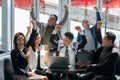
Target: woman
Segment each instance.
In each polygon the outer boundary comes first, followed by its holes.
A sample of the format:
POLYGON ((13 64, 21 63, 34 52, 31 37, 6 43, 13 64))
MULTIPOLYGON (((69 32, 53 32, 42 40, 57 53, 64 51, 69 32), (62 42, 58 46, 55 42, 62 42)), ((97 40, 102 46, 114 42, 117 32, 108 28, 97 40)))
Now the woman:
MULTIPOLYGON (((15 73, 15 74, 20 75, 24 75, 30 77, 38 75, 37 74, 31 71, 28 65, 28 54, 29 54, 27 49, 31 44, 34 39, 34 35, 36 34, 36 22, 32 21, 33 26, 32 33, 30 37, 30 38, 26 44, 26 39, 23 33, 19 32, 15 34, 14 41, 14 48, 11 52, 11 57, 13 66, 15 73)), ((43 80, 47 80, 49 79, 45 76, 42 76, 40 75, 39 79, 43 80)))
POLYGON ((53 80, 53 77, 50 73, 46 72, 45 72, 47 68, 46 64, 44 64, 48 62, 49 48, 48 49, 46 45, 42 45, 41 42, 41 37, 39 33, 36 33, 35 38, 29 49, 30 51, 29 65, 33 72, 43 75, 45 75, 50 79, 48 80, 53 80))

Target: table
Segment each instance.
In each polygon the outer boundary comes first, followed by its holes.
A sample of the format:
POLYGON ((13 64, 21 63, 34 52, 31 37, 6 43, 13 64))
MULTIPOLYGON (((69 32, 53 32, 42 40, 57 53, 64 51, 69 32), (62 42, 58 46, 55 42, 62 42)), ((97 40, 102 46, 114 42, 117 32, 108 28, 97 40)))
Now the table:
POLYGON ((67 69, 63 69, 53 68, 49 68, 49 71, 59 73, 65 73, 66 75, 66 80, 69 80, 69 74, 72 74, 84 72, 87 70, 85 69, 81 69, 80 67, 73 65, 71 66, 67 69))

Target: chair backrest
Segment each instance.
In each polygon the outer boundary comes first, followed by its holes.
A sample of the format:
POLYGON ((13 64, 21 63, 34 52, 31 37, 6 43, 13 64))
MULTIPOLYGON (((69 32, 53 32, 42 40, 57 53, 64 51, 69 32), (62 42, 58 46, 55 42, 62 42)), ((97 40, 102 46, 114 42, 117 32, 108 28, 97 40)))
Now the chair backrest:
POLYGON ((15 80, 13 78, 13 74, 14 72, 11 60, 10 56, 9 55, 5 57, 4 60, 4 76, 5 80, 15 80))
POLYGON ((94 63, 94 59, 95 53, 91 52, 83 51, 79 52, 77 54, 77 61, 90 61, 91 64, 94 63))
POLYGON ((118 54, 118 59, 116 64, 115 73, 115 74, 120 76, 120 51, 118 54))

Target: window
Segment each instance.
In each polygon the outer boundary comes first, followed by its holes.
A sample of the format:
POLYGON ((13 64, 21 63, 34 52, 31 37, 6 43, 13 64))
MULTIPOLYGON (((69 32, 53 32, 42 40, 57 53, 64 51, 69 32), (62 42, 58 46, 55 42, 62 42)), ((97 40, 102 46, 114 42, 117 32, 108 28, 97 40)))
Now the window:
POLYGON ((2 40, 2 0, 0 0, 0 50, 2 46, 2 42, 1 44, 2 40))
POLYGON ((14 19, 15 23, 15 33, 18 32, 23 32, 25 35, 27 31, 27 26, 30 26, 30 7, 33 3, 33 0, 23 0, 21 3, 21 0, 15 0, 15 21, 14 19))

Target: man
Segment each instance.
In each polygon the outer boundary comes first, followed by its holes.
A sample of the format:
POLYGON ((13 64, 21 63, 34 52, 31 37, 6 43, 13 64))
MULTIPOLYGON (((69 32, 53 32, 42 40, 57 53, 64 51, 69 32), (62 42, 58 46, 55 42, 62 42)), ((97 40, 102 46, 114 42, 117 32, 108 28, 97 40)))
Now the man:
MULTIPOLYGON (((113 52, 114 44, 114 43, 116 36, 114 33, 110 32, 106 32, 103 38, 102 43, 102 47, 101 47, 97 49, 95 58, 96 60, 96 64, 89 65, 89 67, 87 64, 88 70, 88 71, 92 71, 95 72, 95 78, 92 80, 116 80, 115 73, 114 74, 116 62, 118 57, 118 53, 113 52)), ((81 66, 83 67, 82 64, 81 66)))
MULTIPOLYGON (((51 36, 50 41, 54 46, 58 47, 58 51, 57 55, 60 56, 64 56, 68 57, 68 62, 69 60, 70 65, 75 65, 76 61, 76 54, 77 50, 83 48, 85 45, 87 41, 86 42, 86 38, 80 27, 79 26, 78 30, 81 35, 82 41, 81 43, 73 42, 73 38, 74 38, 73 34, 70 32, 66 32, 64 35, 63 39, 56 42, 55 40, 55 36, 57 32, 61 29, 61 26, 59 25, 57 25, 54 30, 51 36), (67 54, 66 52, 67 50, 67 54)), ((73 74, 68 76, 73 80, 78 80, 78 78, 76 74, 75 75, 73 74)))
MULTIPOLYGON (((33 20, 35 20, 39 29, 39 30, 41 37, 43 46, 44 45, 49 45, 51 49, 52 48, 55 48, 49 41, 51 35, 55 27, 56 23, 58 19, 57 15, 53 14, 50 15, 48 20, 47 24, 40 22, 36 21, 36 19, 34 16, 34 5, 32 5, 31 8, 31 12, 30 13, 33 20)), ((65 23, 67 19, 68 15, 68 7, 66 4, 64 7, 65 10, 65 14, 63 20, 58 23, 59 25, 63 26, 65 23)), ((60 31, 56 36, 57 40, 60 36, 60 31), (59 37, 58 38, 58 36, 59 36, 59 37)), ((41 17, 41 19, 42 19, 42 18, 41 17)))
MULTIPOLYGON (((96 15, 97 19, 96 20, 96 24, 94 26, 90 28, 90 24, 88 20, 84 19, 82 22, 82 26, 84 27, 84 30, 83 30, 87 39, 87 43, 83 49, 84 50, 90 52, 88 51, 93 51, 94 52, 98 47, 98 41, 96 37, 96 32, 97 24, 100 23, 101 23, 101 17, 97 7, 94 7, 94 8, 96 11, 96 15)), ((81 36, 78 32, 77 39, 78 42, 81 41, 81 36)))

